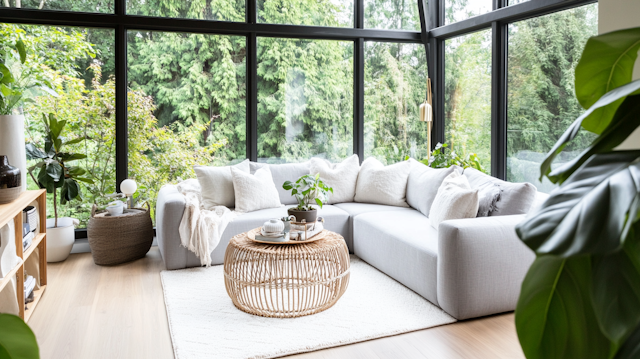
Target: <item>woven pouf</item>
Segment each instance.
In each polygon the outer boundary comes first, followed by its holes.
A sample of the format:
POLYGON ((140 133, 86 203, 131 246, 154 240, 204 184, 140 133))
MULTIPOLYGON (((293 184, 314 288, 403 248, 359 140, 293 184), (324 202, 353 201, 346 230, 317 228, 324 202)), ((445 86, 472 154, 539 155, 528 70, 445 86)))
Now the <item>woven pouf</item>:
POLYGON ((350 265, 348 249, 342 236, 330 231, 324 239, 309 243, 275 245, 255 243, 247 237, 247 232, 232 238, 226 250, 224 265, 225 286, 230 297, 236 307, 248 313, 266 317, 289 318, 314 314, 325 310, 333 306, 345 292, 348 286, 350 265))

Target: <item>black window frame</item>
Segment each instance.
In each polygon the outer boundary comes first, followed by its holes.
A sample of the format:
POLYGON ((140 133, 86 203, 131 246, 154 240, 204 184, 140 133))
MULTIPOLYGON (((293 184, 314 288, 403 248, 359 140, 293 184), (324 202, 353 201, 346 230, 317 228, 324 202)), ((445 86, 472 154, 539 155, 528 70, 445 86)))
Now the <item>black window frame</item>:
MULTIPOLYGON (((509 6, 507 0, 493 0, 493 11, 444 26, 445 0, 417 0, 421 31, 389 30, 364 28, 364 0, 354 0, 354 28, 257 23, 257 0, 246 0, 245 22, 236 22, 139 16, 126 14, 126 0, 114 0, 114 13, 110 14, 28 9, 0 8, 0 22, 40 25, 70 26, 113 29, 115 33, 116 125, 116 187, 119 192, 119 183, 128 177, 127 71, 127 30, 161 31, 245 36, 247 40, 247 77, 246 158, 257 161, 257 80, 257 37, 271 37, 354 41, 353 150, 363 161, 364 153, 364 41, 424 44, 429 76, 432 80, 434 117, 432 144, 445 141, 444 96, 444 40, 486 29, 492 29, 491 175, 506 180, 507 78, 508 24, 597 2, 597 0, 532 0, 509 6)), ((81 229, 76 231, 76 238, 86 238, 86 230, 81 229)))

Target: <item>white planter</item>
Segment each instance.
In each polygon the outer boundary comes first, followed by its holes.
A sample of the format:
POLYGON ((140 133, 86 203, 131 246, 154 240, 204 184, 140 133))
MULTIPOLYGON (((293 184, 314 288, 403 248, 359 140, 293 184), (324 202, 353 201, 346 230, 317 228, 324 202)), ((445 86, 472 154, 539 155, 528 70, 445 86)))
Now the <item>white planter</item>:
POLYGON ((0 154, 8 156, 8 159, 11 165, 19 168, 21 177, 22 186, 21 191, 26 191, 26 186, 28 173, 27 168, 25 144, 24 117, 23 115, 0 115, 0 154))
POLYGON ((58 262, 66 260, 72 249, 75 239, 75 226, 79 224, 78 220, 73 218, 63 217, 58 219, 58 227, 55 227, 55 219, 51 218, 47 219, 47 262, 58 262))

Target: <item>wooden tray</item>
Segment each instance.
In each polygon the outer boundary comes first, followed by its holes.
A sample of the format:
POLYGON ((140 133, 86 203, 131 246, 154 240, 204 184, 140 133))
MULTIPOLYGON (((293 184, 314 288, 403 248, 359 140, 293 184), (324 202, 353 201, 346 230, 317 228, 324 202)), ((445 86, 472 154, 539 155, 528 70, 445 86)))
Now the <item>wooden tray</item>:
POLYGON ((298 244, 304 244, 314 242, 323 239, 328 234, 328 230, 324 229, 319 233, 313 236, 309 239, 304 241, 294 241, 290 240, 285 242, 276 242, 257 240, 255 239, 255 235, 260 232, 261 228, 258 228, 251 230, 247 233, 247 237, 252 241, 258 243, 278 245, 283 244, 283 245, 298 244))

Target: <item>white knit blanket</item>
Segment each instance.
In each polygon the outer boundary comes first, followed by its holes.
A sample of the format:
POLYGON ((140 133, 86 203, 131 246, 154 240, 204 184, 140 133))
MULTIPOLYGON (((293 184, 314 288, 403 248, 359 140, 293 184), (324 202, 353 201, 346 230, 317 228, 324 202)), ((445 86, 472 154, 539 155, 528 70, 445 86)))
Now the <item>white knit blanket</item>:
POLYGON ((181 244, 196 255, 200 260, 202 265, 207 267, 211 266, 211 252, 216 248, 220 241, 222 234, 228 225, 239 213, 231 210, 223 206, 217 206, 210 210, 205 209, 201 204, 202 200, 201 195, 201 188, 197 179, 190 179, 177 184, 177 190, 185 196, 186 203, 185 210, 180 225, 179 229, 181 244))

